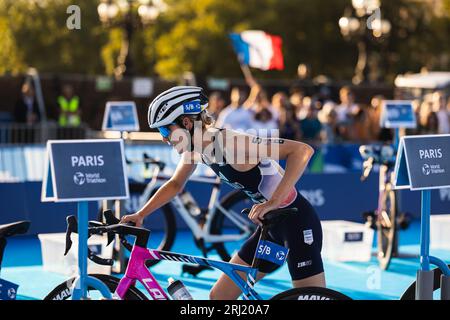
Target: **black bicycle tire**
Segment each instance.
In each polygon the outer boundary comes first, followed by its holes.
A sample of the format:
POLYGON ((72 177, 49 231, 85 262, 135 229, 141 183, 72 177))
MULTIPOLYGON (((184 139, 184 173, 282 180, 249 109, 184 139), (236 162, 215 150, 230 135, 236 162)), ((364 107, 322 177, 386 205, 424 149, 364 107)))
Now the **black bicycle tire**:
MULTIPOLYGON (((75 277, 60 284, 53 289, 43 300, 66 300, 71 297, 69 284, 73 283, 75 277)), ((103 282, 107 286, 111 293, 114 293, 119 283, 120 279, 109 275, 99 274, 91 274, 91 276, 103 282)), ((148 300, 147 296, 139 290, 134 286, 132 284, 128 290, 125 297, 125 300, 148 300)), ((90 287, 89 288, 94 289, 90 287)))
MULTIPOLYGON (((226 209, 243 200, 248 199, 248 196, 243 192, 239 190, 234 190, 222 197, 220 204, 222 207, 226 209)), ((215 235, 222 234, 223 225, 224 221, 224 216, 220 210, 217 209, 211 222, 211 226, 210 233, 215 235)), ((228 262, 231 258, 231 256, 223 242, 212 243, 213 247, 219 255, 222 260, 228 262)))
POLYGON ((395 192, 392 188, 389 182, 386 186, 387 193, 385 191, 382 202, 385 205, 387 197, 391 198, 390 201, 389 216, 392 222, 392 226, 389 230, 387 238, 384 234, 384 229, 380 224, 379 217, 376 221, 377 231, 377 256, 380 268, 383 270, 387 270, 389 267, 392 258, 397 235, 397 215, 396 196, 395 192), (388 241, 386 249, 383 245, 383 240, 388 241))
MULTIPOLYGON (((400 300, 415 300, 416 282, 415 280, 405 291, 400 298, 400 300)), ((442 274, 442 271, 438 268, 436 268, 432 270, 434 274, 434 282, 433 291, 440 289, 440 278, 442 274)), ((450 265, 448 265, 449 267, 450 269, 450 265)))
POLYGON ((305 287, 303 288, 293 288, 282 292, 269 299, 272 300, 353 300, 346 295, 334 290, 326 288, 318 287, 305 287), (299 299, 299 296, 301 296, 304 298, 299 299))

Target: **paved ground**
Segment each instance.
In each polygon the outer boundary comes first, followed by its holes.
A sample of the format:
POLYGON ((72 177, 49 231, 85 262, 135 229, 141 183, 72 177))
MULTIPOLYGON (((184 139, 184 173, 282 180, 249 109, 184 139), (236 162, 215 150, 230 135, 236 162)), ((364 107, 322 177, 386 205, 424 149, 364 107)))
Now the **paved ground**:
MULTIPOLYGON (((378 267, 376 258, 372 257, 371 261, 362 263, 350 262, 345 263, 325 261, 326 278, 329 287, 342 292, 355 299, 398 299, 405 289, 414 281, 419 262, 417 258, 394 258, 388 271, 381 271, 378 267)), ((41 299, 55 286, 65 280, 64 276, 44 271, 42 265, 40 242, 36 237, 26 236, 11 239, 6 250, 1 278, 20 284, 18 299, 41 299)), ((181 264, 170 262, 162 262, 151 269, 155 276, 164 285, 169 277, 181 279, 189 288, 195 299, 207 299, 209 290, 220 274, 218 271, 205 271, 195 278, 181 275, 181 264)), ((256 287, 259 292, 265 299, 291 287, 287 266, 284 266, 277 271, 265 278, 256 287)), ((402 231, 400 237, 402 253, 419 254, 419 224, 416 220, 408 230, 402 231)), ((201 253, 195 248, 190 232, 180 232, 177 236, 174 251, 199 255, 201 253)), ((450 251, 438 250, 432 250, 432 254, 450 261, 450 251)))

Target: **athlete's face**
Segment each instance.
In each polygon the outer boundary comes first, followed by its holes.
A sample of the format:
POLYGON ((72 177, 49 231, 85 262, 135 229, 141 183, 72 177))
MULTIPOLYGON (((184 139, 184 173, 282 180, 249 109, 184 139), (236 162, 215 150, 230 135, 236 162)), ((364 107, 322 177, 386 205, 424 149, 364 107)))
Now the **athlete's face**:
POLYGON ((193 123, 191 119, 186 117, 181 120, 182 127, 174 123, 164 128, 165 129, 161 130, 166 132, 160 132, 163 138, 163 141, 170 145, 174 147, 177 153, 181 154, 188 150, 189 144, 191 143, 191 139, 189 131, 193 128, 193 123))

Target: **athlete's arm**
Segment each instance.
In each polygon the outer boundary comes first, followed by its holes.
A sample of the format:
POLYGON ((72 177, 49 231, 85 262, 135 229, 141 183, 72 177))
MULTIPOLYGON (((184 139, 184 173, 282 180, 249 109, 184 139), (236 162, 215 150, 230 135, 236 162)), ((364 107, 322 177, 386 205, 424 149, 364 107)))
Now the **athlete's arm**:
POLYGON ((240 134, 235 134, 234 140, 237 141, 244 139, 246 143, 235 143, 235 147, 234 151, 236 155, 244 152, 247 163, 252 163, 256 164, 263 159, 286 160, 285 172, 281 181, 269 200, 265 203, 253 206, 249 216, 255 223, 259 223, 259 220, 269 211, 279 208, 280 204, 288 197, 289 193, 293 188, 304 172, 310 159, 314 153, 314 149, 307 144, 300 142, 286 139, 276 138, 263 138, 247 135, 235 136, 240 134))
POLYGON ((177 195, 181 191, 191 175, 195 170, 197 164, 190 160, 192 159, 192 154, 185 152, 177 166, 173 176, 165 183, 157 191, 138 212, 134 214, 123 216, 121 222, 134 222, 137 226, 141 226, 144 218, 167 203, 177 195))

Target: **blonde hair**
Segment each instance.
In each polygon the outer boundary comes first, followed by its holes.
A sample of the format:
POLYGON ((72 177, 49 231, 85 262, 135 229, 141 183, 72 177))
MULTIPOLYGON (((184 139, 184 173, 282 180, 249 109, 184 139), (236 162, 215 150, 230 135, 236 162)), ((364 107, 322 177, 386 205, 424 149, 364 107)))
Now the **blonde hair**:
POLYGON ((204 129, 207 127, 211 126, 215 123, 215 119, 214 116, 205 109, 201 113, 194 115, 181 115, 179 119, 183 118, 181 117, 186 117, 190 118, 193 122, 196 121, 201 121, 203 129, 204 129))

